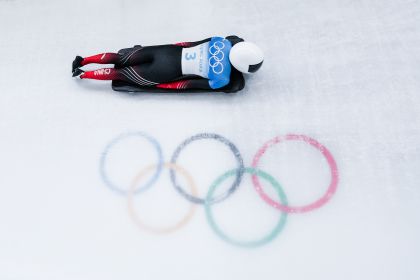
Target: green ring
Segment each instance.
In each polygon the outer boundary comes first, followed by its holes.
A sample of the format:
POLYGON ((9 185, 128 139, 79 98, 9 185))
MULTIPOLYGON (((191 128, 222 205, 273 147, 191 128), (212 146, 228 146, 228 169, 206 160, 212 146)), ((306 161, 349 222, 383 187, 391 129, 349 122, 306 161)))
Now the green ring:
MULTIPOLYGON (((237 168, 232 170, 228 171, 215 180, 209 189, 206 198, 204 205, 207 219, 210 226, 213 230, 220 238, 229 243, 236 246, 252 248, 261 246, 266 244, 273 240, 282 230, 284 228, 287 218, 287 213, 282 211, 278 221, 276 225, 270 233, 260 239, 252 241, 241 241, 235 240, 227 235, 217 226, 212 213, 211 206, 212 197, 217 187, 227 178, 236 174, 237 174, 237 168)), ((247 167, 249 168, 244 168, 244 172, 249 174, 256 175, 269 182, 275 189, 280 199, 282 205, 286 205, 288 204, 286 195, 280 185, 272 176, 261 170, 247 167)))

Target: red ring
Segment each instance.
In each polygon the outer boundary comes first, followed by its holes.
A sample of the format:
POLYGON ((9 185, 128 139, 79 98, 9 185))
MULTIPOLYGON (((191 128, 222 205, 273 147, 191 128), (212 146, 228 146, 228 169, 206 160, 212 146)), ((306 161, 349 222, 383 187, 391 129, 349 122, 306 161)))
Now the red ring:
POLYGON ((263 190, 259 180, 258 176, 253 175, 252 178, 253 183, 256 190, 263 199, 265 201, 271 206, 280 210, 281 211, 289 213, 305 213, 319 208, 329 201, 336 191, 338 183, 338 171, 336 163, 330 151, 324 146, 315 140, 305 135, 298 135, 290 134, 285 136, 278 136, 267 142, 259 149, 253 160, 252 165, 253 168, 257 168, 260 159, 267 149, 279 143, 290 140, 299 140, 309 144, 314 147, 322 153, 326 159, 331 171, 331 179, 330 184, 325 194, 320 198, 314 202, 303 206, 289 206, 283 205, 278 202, 271 199, 263 190))

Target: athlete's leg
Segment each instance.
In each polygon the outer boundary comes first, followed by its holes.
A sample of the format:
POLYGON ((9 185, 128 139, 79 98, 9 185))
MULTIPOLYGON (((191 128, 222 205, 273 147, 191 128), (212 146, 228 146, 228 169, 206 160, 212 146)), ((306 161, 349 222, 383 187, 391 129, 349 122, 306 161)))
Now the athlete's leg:
POLYGON ((103 53, 99 54, 83 58, 84 57, 78 56, 76 57, 72 64, 72 72, 75 72, 76 69, 85 65, 93 63, 102 64, 115 64, 119 62, 120 60, 120 55, 116 53, 103 53))
MULTIPOLYGON (((145 56, 151 57, 151 61, 146 65, 142 64, 133 66, 132 69, 140 76, 146 80, 151 81, 157 83, 166 83, 182 78, 182 70, 181 61, 182 51, 182 47, 173 45, 162 45, 160 46, 154 46, 142 49, 139 53, 144 52, 145 56)), ((136 60, 136 55, 134 55, 132 60, 136 60)))
POLYGON ((146 63, 153 63, 159 60, 166 61, 166 64, 170 64, 173 60, 177 61, 180 60, 180 56, 182 53, 182 47, 174 45, 160 45, 158 46, 149 46, 145 47, 137 46, 122 54, 120 60, 116 64, 123 67, 128 66, 135 66, 146 63))
POLYGON ((82 66, 93 63, 102 64, 115 64, 119 62, 120 60, 120 55, 116 53, 101 53, 103 54, 99 54, 83 58, 80 64, 82 66))
POLYGON ((117 58, 115 54, 107 60, 107 53, 102 59, 100 54, 83 60, 83 65, 90 63, 98 63, 98 61, 104 63, 115 63, 117 68, 106 68, 93 71, 83 72, 78 66, 73 72, 73 76, 79 76, 83 79, 110 80, 120 80, 144 86, 153 86, 162 83, 167 83, 182 78, 181 59, 182 51, 182 47, 171 45, 165 45, 161 46, 154 46, 134 49, 128 56, 125 52, 123 59, 121 57, 117 58))
POLYGON ((120 69, 121 73, 124 77, 123 81, 127 81, 131 83, 140 85, 141 86, 154 86, 160 83, 160 79, 155 79, 158 77, 155 75, 151 75, 149 74, 153 72, 153 68, 152 68, 150 63, 147 63, 135 66, 131 66, 125 67, 120 69))
POLYGON ((140 46, 136 46, 136 47, 129 49, 125 52, 121 54, 119 53, 103 53, 83 58, 84 57, 78 56, 76 57, 72 64, 72 73, 78 68, 92 63, 101 64, 114 64, 120 66, 125 66, 148 62, 152 60, 152 52, 148 51, 148 47, 144 48, 140 46), (144 49, 147 51, 140 51, 143 50, 144 49))
POLYGON ((129 66, 144 63, 150 62, 155 54, 153 51, 153 47, 136 47, 131 49, 127 52, 123 54, 115 53, 103 53, 83 58, 81 57, 80 66, 78 67, 93 63, 102 64, 116 64, 120 66, 129 66))
POLYGON ((159 83, 145 79, 140 73, 148 73, 150 70, 150 64, 146 63, 138 66, 131 67, 117 68, 119 69, 111 68, 104 68, 93 71, 87 71, 85 72, 79 69, 74 72, 78 75, 81 74, 80 77, 82 79, 109 80, 119 80, 143 86, 153 86, 159 83))
POLYGON ((124 80, 124 75, 121 74, 121 70, 120 69, 110 68, 104 68, 96 70, 83 72, 85 71, 78 69, 74 72, 78 74, 76 75, 82 74, 79 76, 81 79, 85 79, 106 80, 124 80))
MULTIPOLYGON (((145 47, 134 52, 123 61, 123 67, 115 69, 112 73, 112 75, 120 75, 111 78, 125 81, 143 86, 153 86, 162 83, 167 83, 173 81, 182 77, 181 61, 180 57, 182 53, 182 47, 171 45, 159 46, 145 47)), ((98 73, 94 71, 86 75, 80 78, 93 78, 98 77, 98 73)), ((109 79, 107 74, 105 77, 99 79, 109 79)))

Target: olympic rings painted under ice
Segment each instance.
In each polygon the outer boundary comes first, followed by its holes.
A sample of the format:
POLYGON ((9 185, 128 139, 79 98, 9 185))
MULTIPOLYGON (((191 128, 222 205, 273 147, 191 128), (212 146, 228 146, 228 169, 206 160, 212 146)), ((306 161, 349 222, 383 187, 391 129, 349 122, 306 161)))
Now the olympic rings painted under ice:
POLYGON ((302 141, 312 146, 321 152, 326 159, 331 171, 331 180, 328 188, 326 192, 322 197, 310 204, 302 206, 291 206, 283 205, 271 199, 263 190, 258 179, 255 175, 252 176, 254 187, 263 199, 265 201, 272 206, 284 212, 291 213, 302 213, 314 210, 322 206, 329 201, 336 191, 338 183, 338 171, 336 163, 332 155, 327 148, 308 136, 289 134, 284 137, 278 136, 267 142, 262 146, 253 159, 252 167, 257 168, 260 159, 268 149, 276 144, 286 141, 302 141))
MULTIPOLYGON (((219 185, 227 178, 236 174, 238 171, 234 169, 227 172, 215 180, 215 182, 211 185, 207 194, 207 197, 205 205, 206 216, 208 220, 211 227, 218 236, 225 241, 237 246, 246 247, 256 247, 261 246, 271 241, 281 232, 285 225, 287 218, 287 213, 282 212, 278 221, 274 228, 265 236, 257 240, 249 241, 239 241, 232 238, 226 235, 215 222, 211 209, 211 204, 206 202, 211 200, 212 196, 219 185)), ((283 205, 287 205, 287 198, 279 183, 270 175, 260 170, 252 168, 245 168, 244 170, 245 172, 262 178, 270 183, 274 187, 279 198, 283 205)))
MULTIPOLYGON (((228 146, 234 155, 238 164, 236 177, 233 183, 226 193, 223 194, 218 197, 211 199, 210 203, 214 203, 219 202, 225 199, 234 192, 239 185, 241 181, 243 173, 244 166, 242 157, 239 151, 235 145, 230 141, 223 137, 217 134, 209 133, 202 133, 193 136, 187 139, 178 146, 172 156, 171 163, 176 163, 180 153, 189 144, 195 141, 199 140, 208 139, 212 139, 220 142, 228 146)), ((176 176, 174 170, 170 170, 170 174, 171 180, 176 190, 187 199, 195 203, 203 204, 206 200, 189 194, 183 190, 176 180, 176 176)))
POLYGON ((323 145, 308 136, 289 134, 285 136, 278 136, 267 142, 259 149, 254 158, 250 167, 244 167, 243 159, 238 149, 233 143, 222 136, 212 133, 205 133, 197 134, 184 140, 176 149, 172 156, 170 163, 164 163, 161 149, 157 140, 142 131, 122 134, 111 141, 105 148, 100 161, 100 171, 103 180, 109 188, 128 197, 128 209, 131 217, 138 226, 148 231, 160 234, 174 232, 186 224, 193 216, 196 204, 203 204, 205 209, 209 225, 218 236, 225 241, 237 246, 248 247, 255 247, 263 245, 273 240, 283 229, 287 219, 287 214, 294 213, 302 213, 314 210, 326 204, 336 192, 339 177, 337 165, 330 151, 323 145), (286 195, 278 182, 270 175, 259 169, 258 165, 261 158, 269 148, 284 141, 303 141, 320 151, 327 161, 331 172, 331 179, 328 189, 324 195, 313 203, 303 206, 288 206, 286 195), (226 235, 216 224, 212 214, 211 207, 214 203, 222 201, 234 193, 240 184, 244 173, 251 175, 254 188, 266 203, 280 211, 281 215, 275 227, 265 236, 259 239, 251 241, 239 241, 226 235), (145 190, 153 185, 164 167, 170 170, 170 178, 173 185, 180 194, 192 203, 188 213, 178 222, 173 225, 162 228, 151 227, 141 221, 134 209, 133 200, 134 194, 145 190), (212 139, 227 145, 232 152, 238 164, 237 168, 222 174, 209 188, 205 198, 198 198, 197 193, 197 188, 191 176, 187 171, 176 163, 181 152, 189 143, 204 139, 212 139), (151 142, 157 151, 158 163, 147 167, 138 173, 134 179, 128 191, 118 186, 111 181, 106 173, 105 167, 108 154, 112 147, 126 137, 141 137, 151 142), (263 191, 258 176, 270 183, 278 195, 280 202, 274 201, 263 191), (227 192, 217 197, 213 197, 215 190, 225 179, 232 176, 237 176, 227 192), (182 174, 186 179, 191 192, 187 192, 177 183, 175 171, 182 174), (154 175, 146 182, 137 189, 137 185, 142 178, 156 167, 154 175))
POLYGON ((162 170, 163 158, 161 147, 158 141, 154 138, 143 132, 129 132, 121 134, 112 140, 105 148, 101 155, 100 162, 100 173, 103 180, 106 185, 112 190, 124 195, 127 193, 126 188, 121 187, 116 184, 111 180, 107 174, 106 169, 106 163, 110 150, 117 144, 124 139, 132 137, 138 137, 143 138, 149 141, 155 148, 157 153, 158 159, 157 167, 155 172, 151 178, 142 186, 134 191, 137 193, 143 191, 152 186, 159 176, 162 170))
MULTIPOLYGON (((127 196, 128 200, 128 209, 131 217, 139 227, 145 230, 155 233, 161 234, 170 233, 175 231, 179 229, 187 223, 192 217, 195 212, 196 204, 191 204, 189 209, 186 215, 179 221, 173 225, 165 227, 159 228, 150 226, 141 221, 134 208, 133 201, 133 196, 137 184, 148 172, 157 167, 156 165, 150 165, 139 172, 134 179, 132 183, 127 196)), ((195 195, 197 194, 197 188, 195 183, 190 174, 182 167, 172 163, 164 163, 162 166, 171 170, 175 170, 179 173, 184 176, 188 183, 191 193, 195 195)))

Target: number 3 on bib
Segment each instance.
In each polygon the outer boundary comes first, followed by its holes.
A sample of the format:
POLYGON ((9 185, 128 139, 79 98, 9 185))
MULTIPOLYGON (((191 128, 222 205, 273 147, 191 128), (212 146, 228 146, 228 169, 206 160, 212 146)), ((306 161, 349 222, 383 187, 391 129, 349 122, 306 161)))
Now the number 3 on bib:
POLYGON ((191 54, 187 52, 186 54, 185 52, 185 59, 188 60, 194 60, 196 58, 196 54, 195 52, 192 54, 191 54))

